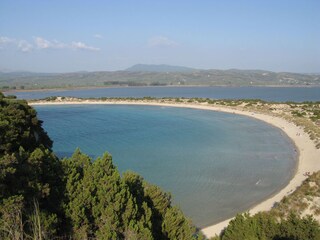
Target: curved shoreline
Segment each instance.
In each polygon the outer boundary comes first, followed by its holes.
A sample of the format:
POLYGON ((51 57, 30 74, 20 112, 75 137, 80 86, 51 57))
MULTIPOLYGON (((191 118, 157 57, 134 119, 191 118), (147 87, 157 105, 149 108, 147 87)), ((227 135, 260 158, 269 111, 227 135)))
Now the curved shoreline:
MULTIPOLYGON (((44 101, 29 103, 31 105, 69 105, 98 104, 133 105, 167 106, 168 107, 180 107, 207 110, 218 111, 242 115, 254 118, 263 121, 276 127, 283 131, 293 142, 298 152, 298 160, 296 170, 292 178, 286 186, 270 197, 250 209, 249 213, 254 214, 260 211, 269 211, 275 203, 280 201, 285 196, 290 194, 308 177, 303 174, 306 172, 312 172, 320 170, 320 165, 317 156, 319 156, 320 152, 309 137, 308 134, 303 131, 303 129, 288 121, 282 118, 276 117, 270 115, 235 109, 225 107, 204 105, 187 103, 166 103, 146 101, 123 101, 119 100, 107 101, 83 100, 79 101, 71 101, 49 102, 44 101)), ((219 234, 228 224, 232 218, 226 220, 200 230, 209 238, 219 234)))

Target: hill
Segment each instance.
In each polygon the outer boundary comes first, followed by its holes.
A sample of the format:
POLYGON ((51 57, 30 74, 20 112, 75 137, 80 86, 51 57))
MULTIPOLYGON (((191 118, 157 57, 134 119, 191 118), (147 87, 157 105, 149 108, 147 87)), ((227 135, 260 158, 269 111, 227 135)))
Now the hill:
POLYGON ((135 72, 191 72, 196 71, 196 69, 187 67, 180 66, 164 65, 166 64, 157 65, 139 64, 137 64, 124 70, 126 71, 135 72))
POLYGON ((164 65, 136 65, 123 71, 107 71, 85 72, 59 73, 41 73, 19 72, 0 72, 0 89, 6 90, 11 89, 33 89, 56 88, 81 87, 125 86, 167 86, 174 85, 225 86, 300 86, 304 85, 316 86, 320 86, 320 74, 306 74, 282 72, 275 72, 260 70, 239 70, 235 69, 225 70, 216 70, 214 69, 204 70, 164 65))

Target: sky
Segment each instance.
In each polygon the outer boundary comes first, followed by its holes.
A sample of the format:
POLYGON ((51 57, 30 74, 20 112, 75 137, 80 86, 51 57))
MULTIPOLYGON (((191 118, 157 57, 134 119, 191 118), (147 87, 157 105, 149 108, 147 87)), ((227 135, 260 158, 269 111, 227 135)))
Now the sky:
POLYGON ((86 0, 0 0, 0 71, 10 71, 57 72, 90 71, 107 71, 122 70, 136 64, 166 64, 193 67, 203 69, 256 69, 308 73, 320 73, 320 0, 184 0, 134 0, 86 0))

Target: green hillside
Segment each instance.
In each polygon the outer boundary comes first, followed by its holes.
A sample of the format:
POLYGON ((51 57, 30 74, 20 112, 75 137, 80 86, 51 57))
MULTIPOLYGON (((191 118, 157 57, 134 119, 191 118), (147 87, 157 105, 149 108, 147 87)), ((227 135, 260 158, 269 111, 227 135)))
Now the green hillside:
POLYGON ((124 86, 168 86, 173 85, 177 86, 182 85, 201 85, 218 86, 222 85, 229 86, 268 86, 272 85, 279 86, 309 86, 320 85, 320 74, 306 74, 279 72, 274 72, 259 70, 239 70, 235 69, 225 70, 200 70, 189 68, 164 65, 136 65, 124 71, 110 71, 88 72, 58 73, 36 73, 24 72, 0 73, 0 89, 8 90, 9 89, 32 89, 55 88, 82 87, 124 86))

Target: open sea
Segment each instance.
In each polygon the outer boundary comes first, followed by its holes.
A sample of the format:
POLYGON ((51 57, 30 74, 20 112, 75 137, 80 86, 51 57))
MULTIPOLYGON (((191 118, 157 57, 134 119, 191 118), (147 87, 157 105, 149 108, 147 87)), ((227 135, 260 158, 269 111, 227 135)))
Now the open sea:
MULTIPOLYGON (((114 162, 121 172, 132 170, 142 175, 147 181, 161 186, 164 190, 172 193, 174 201, 197 226, 204 227, 233 216, 237 213, 245 210, 273 194, 286 185, 293 175, 296 165, 296 152, 290 139, 280 130, 253 118, 233 114, 210 111, 182 108, 151 106, 81 105, 58 105, 54 106, 35 106, 40 119, 44 121, 43 126, 54 142, 53 149, 61 157, 70 156, 78 146, 85 153, 95 158, 107 151, 112 154, 114 162)), ((79 90, 74 92, 78 97, 103 96, 96 93, 102 91, 110 92, 119 90, 113 89, 79 90)), ((19 98, 40 98, 39 93, 19 93, 19 98)), ((65 90, 65 95, 70 96, 71 92, 65 90)), ((318 91, 314 94, 319 101, 318 91)), ((167 92, 158 96, 170 95, 167 92)), ((146 96, 145 92, 138 96, 146 96)), ((165 88, 171 91, 175 88, 165 88)))

